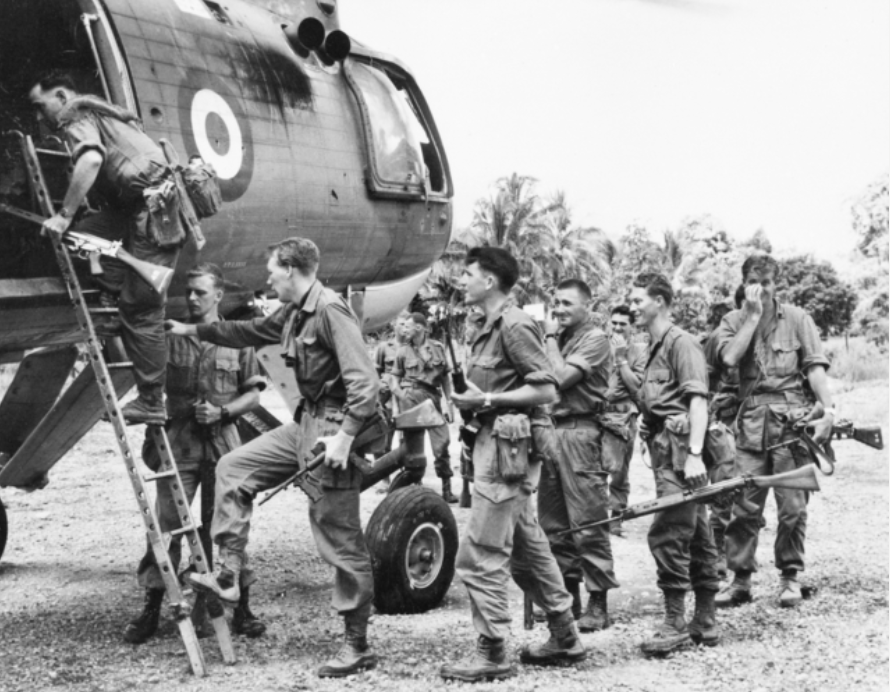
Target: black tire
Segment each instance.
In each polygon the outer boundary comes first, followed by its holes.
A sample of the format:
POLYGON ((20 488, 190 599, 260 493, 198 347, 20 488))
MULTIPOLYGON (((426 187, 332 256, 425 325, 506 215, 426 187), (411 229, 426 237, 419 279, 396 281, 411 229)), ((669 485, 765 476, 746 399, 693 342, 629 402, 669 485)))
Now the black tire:
POLYGON ((398 490, 409 487, 419 485, 423 477, 423 470, 418 471, 414 470, 402 469, 393 476, 388 489, 386 493, 391 494, 398 490))
POLYGON ((366 538, 371 556, 375 583, 374 604, 379 612, 387 614, 405 614, 425 612, 439 605, 447 592, 454 576, 458 539, 457 523, 449 507, 438 494, 421 486, 411 486, 394 491, 388 495, 375 510, 366 528, 366 538))
POLYGON ((8 525, 6 511, 1 499, 0 501, 0 558, 2 558, 6 545, 8 534, 8 525))

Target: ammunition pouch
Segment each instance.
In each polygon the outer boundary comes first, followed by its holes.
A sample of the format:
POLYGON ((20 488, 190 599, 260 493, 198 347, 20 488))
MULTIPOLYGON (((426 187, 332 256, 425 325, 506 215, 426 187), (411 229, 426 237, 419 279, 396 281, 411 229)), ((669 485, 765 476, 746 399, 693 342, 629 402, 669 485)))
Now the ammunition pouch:
POLYGON ((492 435, 496 439, 497 451, 497 473, 509 484, 519 483, 528 476, 530 459, 530 445, 532 434, 532 429, 529 417, 523 413, 507 413, 497 416, 492 429, 492 435))
POLYGON ((148 226, 148 238, 159 247, 164 248, 178 247, 184 243, 186 236, 184 227, 180 218, 180 201, 175 182, 168 178, 145 188, 143 194, 150 218, 148 226))
POLYGON ((222 199, 216 171, 210 164, 202 163, 194 166, 190 165, 182 170, 182 177, 186 191, 191 201, 198 219, 204 219, 215 215, 222 206, 222 199))

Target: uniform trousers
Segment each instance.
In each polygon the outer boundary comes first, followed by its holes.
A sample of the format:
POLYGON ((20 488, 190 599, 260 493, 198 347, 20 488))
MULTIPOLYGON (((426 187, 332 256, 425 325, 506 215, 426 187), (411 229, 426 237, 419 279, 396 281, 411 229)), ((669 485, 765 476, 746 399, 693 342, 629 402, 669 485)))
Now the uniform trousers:
MULTIPOLYGON (((733 571, 756 572, 758 566, 756 557, 761 521, 769 489, 746 488, 734 502, 731 519, 725 531, 725 546, 728 568, 733 571)), ((808 492, 801 490, 774 488, 778 514, 777 533, 774 548, 775 567, 780 570, 792 569, 802 571, 804 566, 808 492)), ((781 447, 770 451, 756 452, 741 449, 737 449, 736 466, 738 474, 771 475, 793 470, 799 465, 789 447, 781 447)))
MULTIPOLYGON (((128 357, 133 364, 134 377, 141 393, 148 387, 156 396, 164 386, 166 374, 167 347, 164 327, 166 292, 159 294, 132 269, 115 258, 101 257, 104 274, 95 279, 104 289, 120 294, 118 305, 122 330, 121 335, 128 357)), ((130 211, 107 209, 86 217, 75 226, 74 230, 114 241, 123 241, 125 248, 137 259, 172 269, 176 264, 180 248, 161 248, 149 238, 150 216, 145 206, 130 211)))
MULTIPOLYGON (((222 560, 228 567, 241 567, 248 542, 254 497, 260 492, 272 488, 305 466, 306 458, 319 436, 334 435, 341 424, 323 416, 317 419, 305 413, 299 422, 289 422, 224 455, 218 464, 212 537, 220 547, 222 560)), ((341 614, 356 610, 373 599, 373 576, 370 557, 361 527, 360 514, 360 474, 357 469, 351 468, 345 472, 315 471, 322 480, 323 496, 318 502, 309 505, 309 522, 320 556, 336 569, 332 605, 341 614), (326 479, 332 476, 339 487, 333 487, 326 479)))
POLYGON ((628 422, 629 434, 628 440, 604 428, 602 442, 604 465, 610 475, 609 493, 610 497, 610 509, 614 512, 623 510, 627 507, 630 493, 629 470, 637 434, 637 415, 630 417, 628 422))
MULTIPOLYGON (((541 610, 549 614, 566 612, 572 607, 572 598, 564 586, 563 579, 546 537, 535 517, 531 496, 539 471, 538 464, 533 464, 528 479, 521 483, 508 484, 486 475, 478 476, 474 484, 471 515, 458 551, 456 569, 468 592, 474 625, 480 634, 493 639, 504 639, 509 631, 510 616, 507 585, 510 576, 541 610)), ((490 426, 484 426, 478 434, 473 452, 476 471, 493 468, 496 449, 490 426)))
MULTIPOLYGON (((648 543, 657 567, 657 586, 661 589, 718 591, 719 587, 719 577, 716 567, 718 557, 705 506, 699 503, 689 503, 656 513, 648 533, 648 543)), ((665 430, 650 438, 648 443, 655 477, 657 498, 683 493, 686 488, 685 482, 673 466, 671 445, 665 430)))
POLYGON ((608 476, 602 464, 601 429, 597 426, 580 428, 556 428, 553 432, 558 452, 554 459, 546 458, 542 464, 541 479, 538 491, 538 515, 541 526, 549 540, 551 549, 565 578, 578 581, 583 580, 588 591, 605 591, 620 586, 615 578, 608 524, 567 535, 557 536, 557 532, 609 518, 608 476))

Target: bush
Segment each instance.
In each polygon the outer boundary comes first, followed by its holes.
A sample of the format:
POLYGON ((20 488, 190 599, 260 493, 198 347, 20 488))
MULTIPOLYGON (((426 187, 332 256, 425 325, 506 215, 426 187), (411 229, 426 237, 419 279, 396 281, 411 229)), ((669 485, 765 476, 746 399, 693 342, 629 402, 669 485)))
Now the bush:
POLYGON ((825 352, 831 362, 829 376, 848 382, 859 382, 871 380, 887 380, 890 375, 890 366, 886 349, 882 350, 872 342, 860 337, 850 339, 848 349, 843 338, 831 339, 826 345, 825 352))

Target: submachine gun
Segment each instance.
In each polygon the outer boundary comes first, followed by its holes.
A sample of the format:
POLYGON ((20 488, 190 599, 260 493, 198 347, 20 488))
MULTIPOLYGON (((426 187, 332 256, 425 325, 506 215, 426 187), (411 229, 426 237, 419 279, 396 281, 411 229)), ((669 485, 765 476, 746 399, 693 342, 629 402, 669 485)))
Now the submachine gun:
MULTIPOLYGON (((104 255, 116 258, 129 266, 160 295, 169 287, 174 273, 172 269, 138 259, 124 249, 120 241, 110 241, 90 234, 69 230, 63 235, 62 240, 71 252, 81 258, 89 260, 92 275, 101 275, 103 271, 99 261, 99 256, 104 255)), ((5 204, 0 204, 0 213, 8 214, 41 225, 46 221, 44 217, 22 209, 5 204)))
MULTIPOLYGON (((460 409, 460 413, 463 421, 460 427, 460 437, 462 444, 460 463, 460 471, 462 479, 462 488, 459 500, 459 508, 471 508, 472 502, 470 485, 473 480, 474 472, 472 457, 473 446, 481 425, 472 411, 460 409)), ((454 391, 459 394, 466 392, 468 388, 464 372, 456 356, 452 335, 452 328, 453 310, 450 309, 445 322, 445 338, 452 362, 452 383, 454 391)))

